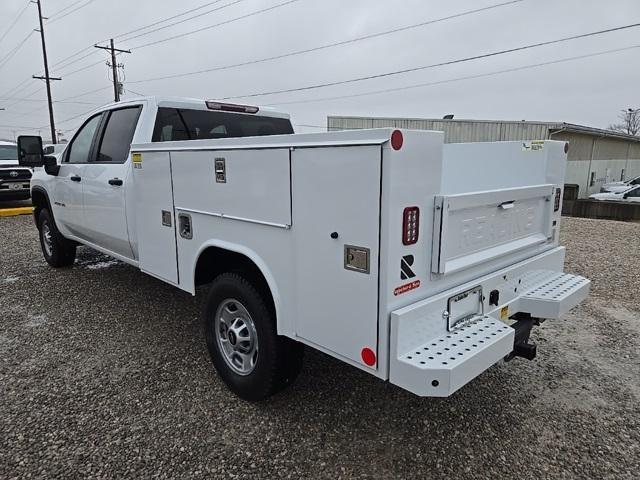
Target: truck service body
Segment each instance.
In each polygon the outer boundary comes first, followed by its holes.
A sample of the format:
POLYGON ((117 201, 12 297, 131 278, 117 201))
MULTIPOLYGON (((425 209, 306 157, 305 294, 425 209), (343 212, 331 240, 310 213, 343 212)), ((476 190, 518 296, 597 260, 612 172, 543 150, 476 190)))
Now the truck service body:
POLYGON ((201 101, 152 97, 105 107, 86 122, 96 124, 86 160, 74 164, 74 143, 83 138, 83 127, 70 143, 59 165, 36 169, 32 185, 44 254, 48 261, 56 266, 71 264, 76 241, 122 260, 155 277, 195 295, 197 284, 213 282, 204 315, 209 349, 219 374, 236 393, 247 399, 262 399, 286 384, 298 373, 302 343, 422 396, 448 396, 503 358, 535 356, 535 346, 528 341, 531 328, 545 319, 556 319, 585 298, 590 286, 588 279, 563 273, 564 249, 558 242, 567 145, 563 141, 444 144, 442 132, 382 129, 293 135, 287 115, 261 109, 201 101), (135 131, 129 135, 118 131, 125 153, 121 162, 101 161, 111 116, 124 109, 135 131), (234 131, 229 122, 213 122, 181 134, 168 117, 168 109, 230 115, 239 122, 234 131), (66 261, 51 260, 52 245, 66 261), (249 118, 258 122, 250 137, 249 118), (273 371, 263 368, 268 359, 273 371))

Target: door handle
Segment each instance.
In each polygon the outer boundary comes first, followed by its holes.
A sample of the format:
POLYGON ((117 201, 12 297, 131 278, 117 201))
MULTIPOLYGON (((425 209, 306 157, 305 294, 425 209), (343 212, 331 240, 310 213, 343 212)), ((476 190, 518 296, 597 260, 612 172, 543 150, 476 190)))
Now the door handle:
POLYGON ((81 181, 81 177, 76 175, 70 177, 70 180, 75 182, 79 182, 81 181))
POLYGON ((111 185, 118 186, 122 186, 123 184, 123 180, 118 178, 113 178, 107 181, 111 185))

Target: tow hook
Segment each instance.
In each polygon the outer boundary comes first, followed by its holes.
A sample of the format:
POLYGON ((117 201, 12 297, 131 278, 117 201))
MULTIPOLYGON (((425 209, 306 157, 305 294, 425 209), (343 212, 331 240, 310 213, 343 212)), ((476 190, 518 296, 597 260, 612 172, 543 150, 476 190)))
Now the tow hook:
POLYGON ((509 361, 516 357, 521 357, 532 361, 536 356, 537 352, 537 345, 529 342, 530 333, 533 326, 539 326, 542 320, 534 317, 527 313, 518 313, 512 317, 517 321, 511 326, 515 331, 513 351, 505 357, 505 361, 509 361))

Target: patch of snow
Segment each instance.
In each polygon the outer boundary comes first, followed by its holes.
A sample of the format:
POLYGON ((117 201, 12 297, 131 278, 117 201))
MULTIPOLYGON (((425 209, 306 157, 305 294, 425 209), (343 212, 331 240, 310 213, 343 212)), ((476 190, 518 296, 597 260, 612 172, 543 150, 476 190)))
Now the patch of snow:
POLYGON ((99 262, 95 263, 87 264, 84 266, 88 269, 95 270, 107 268, 111 267, 120 263, 118 260, 110 260, 108 261, 99 262))
POLYGON ((47 323, 47 319, 46 315, 42 314, 36 315, 30 315, 29 313, 27 320, 24 325, 27 327, 39 327, 47 323))

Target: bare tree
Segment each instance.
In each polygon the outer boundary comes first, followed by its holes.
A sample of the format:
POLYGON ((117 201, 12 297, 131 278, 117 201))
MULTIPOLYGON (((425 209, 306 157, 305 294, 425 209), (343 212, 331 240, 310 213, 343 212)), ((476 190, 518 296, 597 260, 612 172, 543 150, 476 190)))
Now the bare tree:
POLYGON ((622 109, 617 117, 622 121, 619 123, 609 125, 610 130, 636 136, 640 135, 640 108, 637 109, 630 108, 626 109, 622 109))

